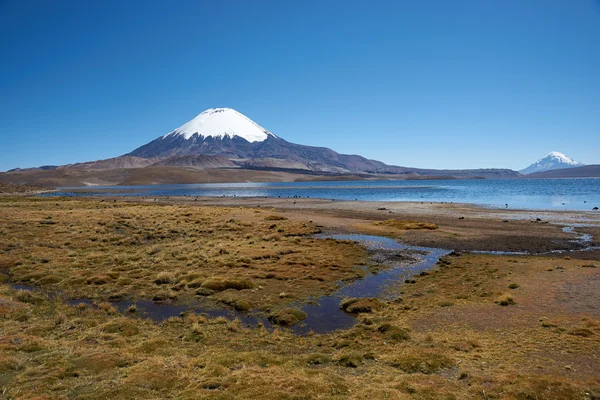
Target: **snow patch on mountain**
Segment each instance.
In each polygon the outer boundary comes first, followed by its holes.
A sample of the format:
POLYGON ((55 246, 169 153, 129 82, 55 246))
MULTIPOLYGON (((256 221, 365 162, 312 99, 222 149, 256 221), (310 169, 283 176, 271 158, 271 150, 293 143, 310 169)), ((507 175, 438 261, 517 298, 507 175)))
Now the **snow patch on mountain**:
POLYGON ((537 172, 547 171, 551 170, 569 168, 584 166, 584 164, 580 162, 576 161, 565 155, 559 152, 554 151, 549 153, 544 157, 538 160, 534 163, 519 172, 523 174, 531 174, 537 172))
POLYGON ((227 137, 239 137, 251 142, 261 142, 274 135, 242 114, 231 108, 212 108, 204 111, 193 119, 175 130, 163 136, 163 138, 171 136, 182 136, 186 139, 190 139, 195 134, 204 137, 222 138, 227 137))

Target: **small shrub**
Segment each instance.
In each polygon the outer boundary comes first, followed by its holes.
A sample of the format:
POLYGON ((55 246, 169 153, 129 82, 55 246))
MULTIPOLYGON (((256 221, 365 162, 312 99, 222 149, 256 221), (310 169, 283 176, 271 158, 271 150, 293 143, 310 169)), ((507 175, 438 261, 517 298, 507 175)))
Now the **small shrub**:
POLYGON ((515 283, 510 283, 512 284, 509 284, 508 288, 512 289, 516 289, 520 287, 521 286, 515 283))

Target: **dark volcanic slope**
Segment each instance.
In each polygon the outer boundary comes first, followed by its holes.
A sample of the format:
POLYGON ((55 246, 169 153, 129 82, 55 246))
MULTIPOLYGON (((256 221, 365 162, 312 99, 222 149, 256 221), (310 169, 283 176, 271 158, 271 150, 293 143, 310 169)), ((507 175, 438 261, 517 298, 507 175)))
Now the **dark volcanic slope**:
POLYGON ((187 155, 183 156, 175 156, 159 161, 151 166, 159 166, 178 167, 196 169, 225 168, 234 168, 238 166, 226 157, 211 155, 187 155))
POLYGON ((408 169, 400 167, 388 166, 381 162, 367 159, 357 155, 348 155, 340 154, 327 148, 300 145, 288 142, 272 135, 262 142, 250 142, 237 136, 221 138, 203 137, 196 134, 187 140, 181 136, 173 136, 161 137, 135 150, 127 155, 147 158, 180 156, 196 154, 217 155, 231 159, 244 160, 265 159, 269 158, 289 161, 291 166, 283 164, 280 166, 294 168, 299 164, 306 165, 307 169, 312 170, 335 172, 403 173, 408 169))
POLYGON ((565 178, 588 177, 600 177, 600 165, 586 165, 586 166, 563 169, 554 170, 535 173, 531 174, 526 177, 530 178, 565 178))
POLYGON ((203 137, 196 134, 187 140, 182 136, 172 136, 160 137, 128 154, 129 156, 162 158, 166 157, 196 155, 216 155, 233 160, 239 165, 256 167, 260 166, 340 173, 402 174, 407 175, 417 174, 427 176, 440 175, 463 177, 501 178, 512 178, 521 176, 516 172, 506 169, 446 170, 433 170, 393 166, 357 155, 340 154, 328 148, 302 145, 291 143, 275 136, 270 136, 262 142, 250 142, 237 136, 221 138, 203 137))

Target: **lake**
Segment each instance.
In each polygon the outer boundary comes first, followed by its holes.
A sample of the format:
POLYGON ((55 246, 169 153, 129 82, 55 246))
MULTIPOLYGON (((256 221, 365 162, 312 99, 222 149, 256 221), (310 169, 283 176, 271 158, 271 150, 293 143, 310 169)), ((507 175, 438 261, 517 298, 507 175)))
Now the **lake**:
POLYGON ((95 195, 153 196, 272 197, 291 198, 295 196, 303 198, 318 198, 342 200, 383 201, 412 201, 466 203, 484 206, 506 208, 507 203, 509 209, 585 210, 590 210, 594 207, 600 207, 600 178, 574 178, 570 179, 453 180, 382 180, 303 182, 249 183, 187 184, 139 186, 64 188, 48 195, 95 195), (93 193, 98 189, 103 189, 98 193, 93 193))

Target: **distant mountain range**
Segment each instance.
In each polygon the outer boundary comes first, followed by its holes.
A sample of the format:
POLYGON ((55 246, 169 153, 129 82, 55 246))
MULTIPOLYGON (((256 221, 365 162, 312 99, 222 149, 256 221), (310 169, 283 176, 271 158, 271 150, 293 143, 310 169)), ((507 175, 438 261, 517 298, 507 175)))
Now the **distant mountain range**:
MULTIPOLYGON (((0 173, 0 183, 14 183, 40 186, 127 185, 175 183, 317 180, 330 179, 437 179, 470 178, 474 179, 523 177, 518 172, 507 169, 435 170, 389 165, 357 155, 341 154, 327 148, 295 144, 282 139, 235 110, 228 108, 215 108, 207 110, 180 127, 122 156, 109 159, 59 166, 48 166, 36 168, 15 169, 5 173, 0 173)), ((559 153, 554 152, 520 172, 527 173, 580 164, 559 153)))
POLYGON ((521 171, 518 171, 522 174, 527 175, 539 172, 549 171, 558 169, 562 169, 578 167, 584 166, 584 164, 580 162, 574 160, 570 158, 559 152, 553 151, 521 171))

